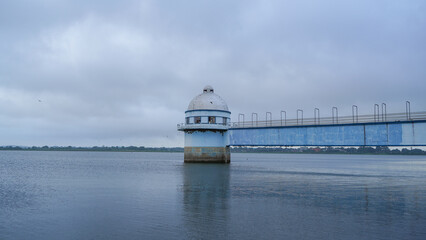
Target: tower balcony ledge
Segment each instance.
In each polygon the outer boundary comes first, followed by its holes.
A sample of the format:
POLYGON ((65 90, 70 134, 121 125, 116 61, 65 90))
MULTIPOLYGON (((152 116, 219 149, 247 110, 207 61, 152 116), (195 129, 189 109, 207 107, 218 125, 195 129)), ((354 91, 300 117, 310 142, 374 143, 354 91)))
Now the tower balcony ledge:
POLYGON ((230 124, 211 124, 207 123, 195 124, 190 124, 180 123, 182 124, 177 124, 177 129, 178 131, 193 130, 228 130, 230 126, 230 124))

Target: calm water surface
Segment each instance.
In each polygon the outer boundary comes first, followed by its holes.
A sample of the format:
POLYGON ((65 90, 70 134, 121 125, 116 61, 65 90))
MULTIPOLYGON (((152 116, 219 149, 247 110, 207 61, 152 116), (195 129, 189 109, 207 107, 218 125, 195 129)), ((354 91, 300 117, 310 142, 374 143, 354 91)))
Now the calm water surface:
POLYGON ((231 165, 203 164, 183 164, 183 153, 121 153, 99 152, 34 152, 0 151, 0 239, 426 239, 426 156, 317 155, 293 154, 232 154, 231 165))

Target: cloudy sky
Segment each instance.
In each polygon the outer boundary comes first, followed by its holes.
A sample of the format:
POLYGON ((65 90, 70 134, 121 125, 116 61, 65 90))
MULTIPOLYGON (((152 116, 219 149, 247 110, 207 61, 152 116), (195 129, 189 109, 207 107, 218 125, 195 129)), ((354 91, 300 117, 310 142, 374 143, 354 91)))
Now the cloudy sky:
POLYGON ((176 124, 182 122, 189 102, 207 83, 215 87, 215 92, 227 101, 234 121, 240 112, 249 115, 256 111, 262 119, 269 110, 277 119, 281 110, 286 110, 289 118, 296 118, 296 109, 304 109, 306 117, 312 117, 314 107, 321 108, 321 116, 330 116, 332 106, 339 107, 339 115, 350 115, 352 104, 359 105, 359 114, 372 114, 374 103, 386 103, 388 112, 405 112, 405 100, 410 100, 412 111, 426 111, 426 2, 422 0, 303 1, 266 0, 260 1, 138 0, 91 0, 15 0, 0 2, 0 145, 24 145, 28 146, 57 145, 92 146, 96 145, 183 146, 183 134, 176 132, 176 124))

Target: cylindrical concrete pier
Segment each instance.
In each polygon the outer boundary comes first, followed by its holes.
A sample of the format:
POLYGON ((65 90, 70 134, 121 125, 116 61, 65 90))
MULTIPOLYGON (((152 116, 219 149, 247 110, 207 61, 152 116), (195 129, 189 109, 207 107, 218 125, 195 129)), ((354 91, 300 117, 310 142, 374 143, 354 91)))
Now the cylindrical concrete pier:
POLYGON ((228 130, 230 121, 230 112, 224 100, 215 93, 212 87, 207 86, 203 89, 203 93, 197 96, 191 101, 185 114, 185 123, 178 125, 178 130, 184 131, 185 135, 184 162, 188 163, 192 162, 203 163, 230 163, 230 154, 228 130))

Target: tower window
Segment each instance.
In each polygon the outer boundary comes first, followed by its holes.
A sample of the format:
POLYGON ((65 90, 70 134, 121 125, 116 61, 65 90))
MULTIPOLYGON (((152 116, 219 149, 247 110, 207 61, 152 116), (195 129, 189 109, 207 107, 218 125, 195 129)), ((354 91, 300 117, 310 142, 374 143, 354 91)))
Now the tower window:
POLYGON ((190 118, 188 117, 186 117, 186 124, 189 124, 190 122, 190 118))
POLYGON ((227 118, 225 117, 223 117, 223 125, 227 125, 227 118))
POLYGON ((200 124, 201 122, 201 117, 194 117, 194 123, 196 124, 200 124))
POLYGON ((208 123, 211 124, 215 124, 216 122, 216 117, 212 116, 209 116, 208 119, 208 123))

